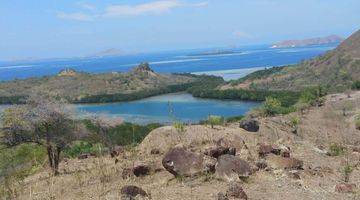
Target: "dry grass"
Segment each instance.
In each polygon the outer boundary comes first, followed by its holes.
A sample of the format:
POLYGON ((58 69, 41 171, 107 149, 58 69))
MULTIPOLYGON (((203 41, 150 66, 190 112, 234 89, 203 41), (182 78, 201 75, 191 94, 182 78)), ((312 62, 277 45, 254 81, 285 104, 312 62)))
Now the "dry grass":
POLYGON ((329 96, 324 106, 319 108, 313 108, 303 115, 295 113, 285 116, 260 119, 260 131, 256 133, 251 133, 239 128, 237 123, 212 128, 200 125, 186 126, 185 131, 181 134, 173 127, 164 127, 154 130, 138 147, 128 149, 124 154, 119 156, 119 161, 116 165, 114 160, 108 156, 83 160, 76 159, 61 163, 60 167, 61 175, 53 178, 47 170, 26 178, 23 182, 13 183, 9 186, 18 193, 15 199, 120 199, 120 189, 125 185, 136 185, 142 188, 150 194, 152 199, 170 200, 181 199, 187 200, 202 199, 215 199, 218 192, 226 192, 228 183, 216 179, 210 174, 195 178, 178 180, 165 170, 143 177, 122 178, 122 171, 126 168, 132 167, 134 161, 140 160, 153 166, 161 167, 162 154, 158 155, 150 155, 151 149, 158 148, 163 153, 174 145, 181 144, 195 152, 199 153, 219 139, 225 138, 233 142, 237 149, 237 156, 245 159, 252 164, 259 159, 257 153, 257 146, 259 142, 273 143, 290 147, 291 151, 291 156, 304 161, 304 170, 300 172, 300 180, 294 179, 287 171, 281 170, 259 171, 252 175, 243 186, 250 199, 284 199, 284 195, 289 199, 347 199, 351 200, 360 198, 359 188, 352 194, 344 194, 335 192, 335 185, 347 181, 360 187, 360 153, 351 151, 350 147, 360 142, 360 131, 356 130, 352 118, 359 109, 360 91, 349 100, 354 103, 354 111, 345 116, 342 115, 342 103, 344 99, 341 95, 329 96), (322 148, 327 151, 330 144, 335 142, 346 147, 345 153, 337 156, 328 156, 317 149, 322 148), (295 136, 291 131, 291 120, 294 116, 299 117, 298 132, 295 136))

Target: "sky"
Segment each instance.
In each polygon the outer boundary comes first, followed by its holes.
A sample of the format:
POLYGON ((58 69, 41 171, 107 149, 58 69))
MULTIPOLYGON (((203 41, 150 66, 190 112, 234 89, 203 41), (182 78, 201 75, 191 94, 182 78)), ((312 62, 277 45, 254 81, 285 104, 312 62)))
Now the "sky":
POLYGON ((360 28, 360 0, 354 0, 192 0, 60 0, 0 0, 0 60, 9 60, 29 58, 51 58, 83 56, 90 55, 111 48, 115 48, 125 53, 148 52, 171 50, 216 47, 227 47, 258 44, 268 44, 287 39, 299 39, 337 34, 346 37, 360 28))

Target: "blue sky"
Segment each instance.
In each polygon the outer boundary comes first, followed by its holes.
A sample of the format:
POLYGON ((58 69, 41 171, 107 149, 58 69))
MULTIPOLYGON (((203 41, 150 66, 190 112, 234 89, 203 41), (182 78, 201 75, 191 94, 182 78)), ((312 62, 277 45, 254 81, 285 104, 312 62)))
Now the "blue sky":
POLYGON ((100 51, 111 48, 119 49, 124 52, 144 52, 179 49, 264 44, 286 39, 296 39, 337 34, 345 37, 360 28, 360 0, 211 0, 81 0, 77 1, 63 0, 39 0, 35 1, 25 0, 1 0, 0 5, 0 60, 8 60, 31 57, 38 58, 84 56, 100 51))

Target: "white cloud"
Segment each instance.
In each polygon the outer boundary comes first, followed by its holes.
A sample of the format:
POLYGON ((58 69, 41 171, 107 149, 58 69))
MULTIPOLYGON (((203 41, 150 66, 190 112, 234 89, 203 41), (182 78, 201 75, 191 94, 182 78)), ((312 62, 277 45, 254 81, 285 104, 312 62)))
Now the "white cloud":
POLYGON ((93 21, 94 19, 106 17, 108 18, 113 17, 129 16, 148 15, 157 15, 170 12, 172 9, 184 7, 205 7, 209 4, 207 1, 195 3, 188 3, 183 1, 175 0, 158 0, 152 2, 134 5, 122 4, 110 5, 105 8, 105 10, 96 13, 96 7, 91 4, 80 2, 76 4, 83 9, 88 10, 89 14, 83 13, 85 12, 67 13, 61 12, 57 13, 57 17, 63 19, 75 20, 80 21, 93 21))
POLYGON ((73 20, 80 21, 92 21, 93 19, 94 18, 90 15, 85 14, 80 12, 76 13, 70 13, 59 12, 56 16, 61 19, 73 20))
POLYGON ((148 3, 141 4, 135 5, 112 5, 107 7, 105 11, 104 16, 108 17, 125 16, 145 15, 148 14, 160 14, 168 12, 173 9, 175 8, 184 7, 203 7, 208 5, 208 2, 203 2, 191 4, 185 3, 175 0, 163 0, 161 1, 156 1, 148 3))
POLYGON ((87 10, 93 11, 96 10, 96 6, 93 5, 88 3, 82 2, 77 2, 76 4, 81 8, 87 10))

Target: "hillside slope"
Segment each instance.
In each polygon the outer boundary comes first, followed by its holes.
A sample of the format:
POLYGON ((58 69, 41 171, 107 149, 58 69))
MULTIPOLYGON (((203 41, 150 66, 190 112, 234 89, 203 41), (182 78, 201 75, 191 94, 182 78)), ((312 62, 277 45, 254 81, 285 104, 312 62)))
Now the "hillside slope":
POLYGON ((230 85, 223 87, 223 89, 235 88, 277 90, 300 90, 306 87, 319 85, 328 86, 332 91, 342 90, 349 87, 354 81, 360 81, 360 31, 357 31, 347 39, 340 44, 336 49, 328 52, 324 55, 320 56, 297 65, 289 66, 276 69, 270 69, 259 71, 249 75, 246 77, 234 82, 230 85))
POLYGON ((197 154, 203 154, 207 148, 216 145, 219 141, 236 148, 236 158, 242 158, 257 170, 245 180, 240 183, 249 199, 284 199, 284 195, 289 199, 301 200, 306 199, 359 199, 360 171, 359 165, 360 155, 359 145, 360 141, 360 130, 355 130, 354 118, 360 110, 360 92, 352 93, 350 98, 344 94, 327 95, 324 107, 314 107, 304 114, 296 113, 289 115, 258 119, 261 127, 257 133, 248 132, 240 128, 237 123, 214 127, 199 125, 186 126, 184 132, 180 133, 173 127, 169 126, 159 128, 154 130, 134 149, 123 151, 117 158, 120 162, 114 162, 115 158, 108 156, 84 159, 72 159, 64 160, 60 165, 61 175, 54 177, 46 169, 21 181, 10 184, 9 189, 16 189, 17 199, 120 199, 122 186, 133 185, 143 188, 154 200, 166 199, 170 200, 217 199, 218 192, 225 192, 230 184, 225 180, 220 180, 213 174, 205 174, 188 178, 176 178, 162 167, 162 160, 165 153, 175 146, 182 146, 197 154), (296 158, 303 162, 303 169, 283 169, 282 164, 277 162, 282 157, 275 155, 268 155, 262 158, 259 154, 259 143, 265 143, 289 149, 291 158, 296 158), (335 186, 344 183, 344 171, 346 166, 353 166, 348 182, 357 186, 353 192, 346 193, 336 191, 335 186), (131 174, 131 170, 139 162, 151 167, 152 172, 147 175, 137 177, 131 174), (330 155, 333 143, 346 149, 338 155, 330 155), (291 130, 291 120, 295 117, 299 118, 298 131, 295 135, 291 130), (351 105, 352 109, 344 116, 342 108, 346 105, 351 105), (266 162, 268 166, 264 169, 254 167, 260 162, 266 162))

